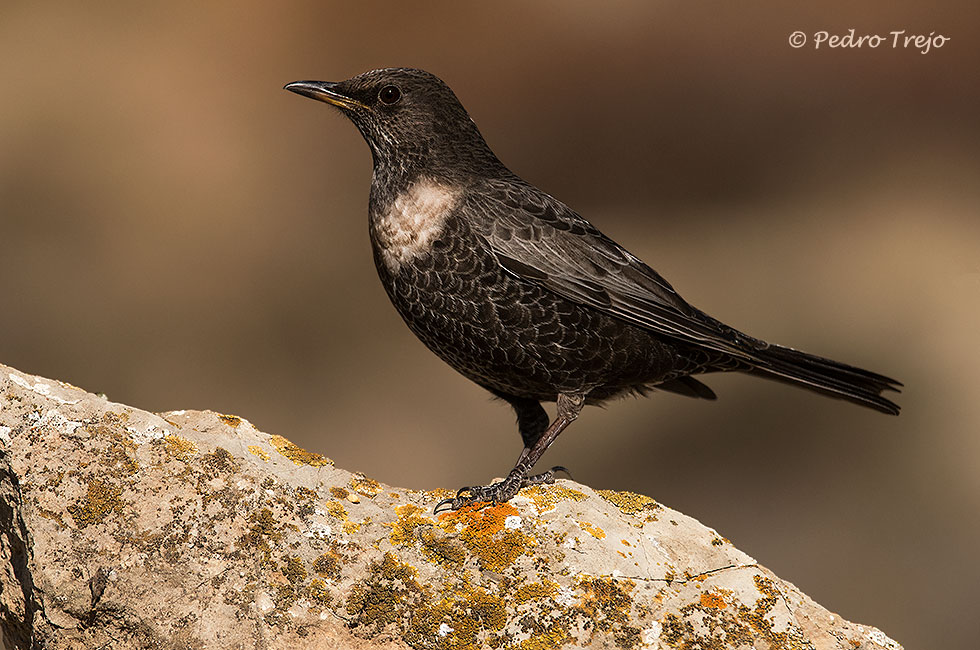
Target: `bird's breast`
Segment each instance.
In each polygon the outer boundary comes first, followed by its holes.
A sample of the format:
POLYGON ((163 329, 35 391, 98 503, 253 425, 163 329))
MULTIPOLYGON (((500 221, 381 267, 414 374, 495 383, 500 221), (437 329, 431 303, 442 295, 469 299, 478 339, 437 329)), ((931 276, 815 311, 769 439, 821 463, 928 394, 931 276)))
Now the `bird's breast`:
POLYGON ((402 266, 416 258, 427 253, 444 228, 446 220, 456 206, 460 192, 457 188, 428 179, 421 179, 402 191, 385 205, 372 207, 371 222, 371 236, 381 261, 391 273, 397 274, 402 266))

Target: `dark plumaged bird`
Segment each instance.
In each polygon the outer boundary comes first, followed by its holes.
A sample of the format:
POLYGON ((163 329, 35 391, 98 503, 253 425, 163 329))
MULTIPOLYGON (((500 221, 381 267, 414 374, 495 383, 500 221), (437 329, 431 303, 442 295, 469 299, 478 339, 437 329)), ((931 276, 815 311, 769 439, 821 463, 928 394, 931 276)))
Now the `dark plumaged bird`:
POLYGON ((586 405, 657 388, 695 398, 716 399, 712 390, 693 376, 713 372, 738 371, 787 382, 894 415, 900 407, 880 394, 902 385, 889 377, 756 339, 722 323, 687 303, 661 275, 602 233, 568 206, 515 175, 498 160, 451 89, 437 77, 421 70, 398 68, 371 71, 340 82, 300 81, 288 84, 285 89, 338 107, 358 128, 372 151, 374 168, 369 201, 369 230, 377 271, 390 300, 417 337, 445 362, 513 407, 525 448, 506 479, 486 486, 467 487, 435 507, 455 509, 474 502, 504 502, 528 485, 553 481, 554 470, 533 476, 528 473, 549 446, 586 405), (557 401, 557 417, 551 422, 540 402, 557 401))

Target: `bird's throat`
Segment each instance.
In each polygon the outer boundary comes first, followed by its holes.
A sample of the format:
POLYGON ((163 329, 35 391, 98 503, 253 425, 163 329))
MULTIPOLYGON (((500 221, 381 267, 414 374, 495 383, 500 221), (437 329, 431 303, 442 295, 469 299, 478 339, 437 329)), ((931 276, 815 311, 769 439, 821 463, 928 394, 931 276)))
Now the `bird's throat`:
POLYGON ((426 178, 421 178, 391 197, 379 197, 377 201, 372 197, 370 212, 370 229, 372 244, 376 247, 380 259, 392 274, 398 274, 404 265, 423 255, 428 254, 434 241, 442 231, 446 220, 457 205, 460 193, 458 188, 426 178))

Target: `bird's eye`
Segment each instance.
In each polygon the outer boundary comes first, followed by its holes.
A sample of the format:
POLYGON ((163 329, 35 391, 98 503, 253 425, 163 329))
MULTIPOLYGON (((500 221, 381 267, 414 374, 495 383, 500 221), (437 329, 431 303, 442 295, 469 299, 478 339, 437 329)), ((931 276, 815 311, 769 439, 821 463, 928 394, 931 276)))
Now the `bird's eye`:
POLYGON ((382 103, 390 105, 398 102, 401 97, 401 92, 398 87, 389 84, 381 89, 378 96, 382 103))

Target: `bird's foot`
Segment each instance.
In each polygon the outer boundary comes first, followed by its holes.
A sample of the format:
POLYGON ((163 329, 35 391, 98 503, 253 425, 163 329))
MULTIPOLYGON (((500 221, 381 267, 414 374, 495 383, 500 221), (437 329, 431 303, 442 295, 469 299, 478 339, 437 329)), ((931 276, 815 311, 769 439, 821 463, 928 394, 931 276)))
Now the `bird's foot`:
POLYGON ((449 511, 454 511, 466 506, 478 503, 496 504, 506 502, 516 495, 521 488, 529 486, 555 483, 555 472, 563 472, 570 475, 567 469, 561 466, 556 466, 545 472, 540 474, 528 476, 513 472, 504 479, 486 486, 469 486, 460 488, 454 498, 445 499, 436 504, 433 513, 437 514, 444 508, 449 511))

